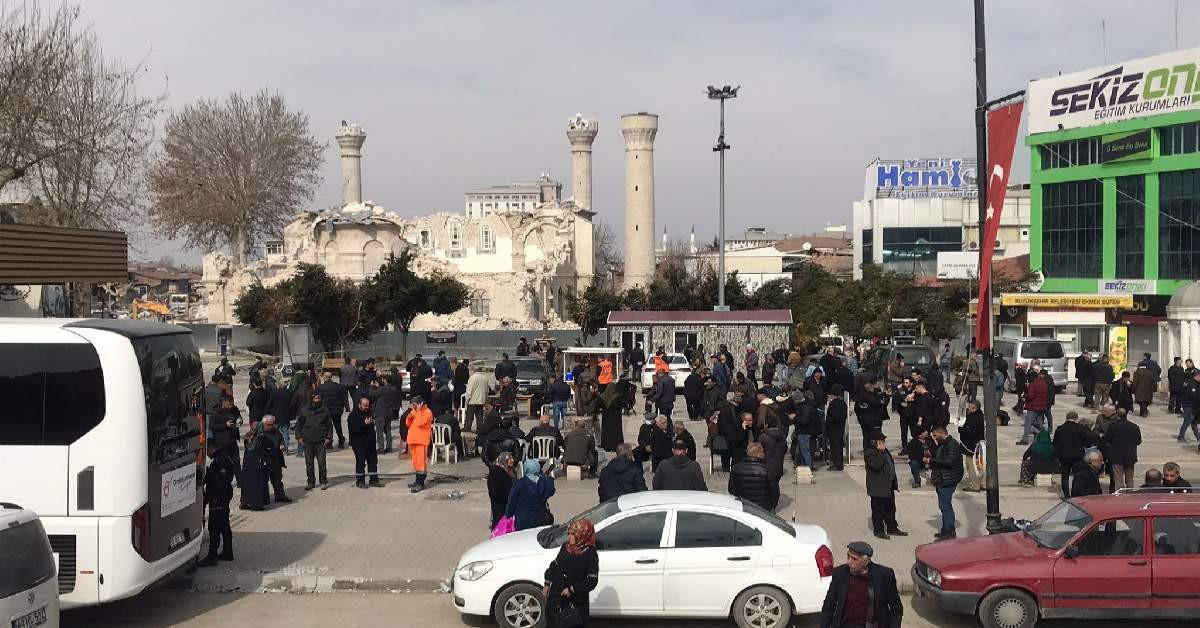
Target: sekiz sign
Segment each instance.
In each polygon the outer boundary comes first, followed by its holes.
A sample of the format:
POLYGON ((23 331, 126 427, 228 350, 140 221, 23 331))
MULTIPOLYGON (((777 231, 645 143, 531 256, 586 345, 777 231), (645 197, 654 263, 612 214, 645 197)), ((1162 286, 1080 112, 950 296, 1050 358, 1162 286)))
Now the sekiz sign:
POLYGON ((1085 127, 1153 115, 1200 109, 1200 47, 1125 62, 1031 82, 1028 90, 1029 134, 1085 127))

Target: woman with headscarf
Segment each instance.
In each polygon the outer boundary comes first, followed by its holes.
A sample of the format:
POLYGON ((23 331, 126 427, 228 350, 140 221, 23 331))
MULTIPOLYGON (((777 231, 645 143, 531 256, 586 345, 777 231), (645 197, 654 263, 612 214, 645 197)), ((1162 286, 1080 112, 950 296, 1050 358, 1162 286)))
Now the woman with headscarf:
POLYGON ((568 529, 567 540, 546 570, 543 592, 547 603, 547 625, 551 627, 559 626, 560 613, 566 610, 568 603, 572 606, 579 622, 570 625, 586 626, 590 611, 589 594, 598 584, 598 556, 595 545, 595 531, 592 523, 586 519, 580 519, 571 523, 568 529))
POLYGON ((504 515, 514 517, 515 531, 553 524, 553 518, 549 510, 548 499, 555 494, 555 485, 553 479, 542 474, 541 463, 535 459, 527 459, 523 465, 523 477, 514 482, 506 504, 504 515))
POLYGON ((259 424, 255 422, 244 437, 244 449, 242 453, 242 467, 239 474, 240 502, 241 509, 256 511, 264 510, 269 502, 269 486, 270 470, 268 461, 261 455, 257 445, 258 441, 256 437, 259 424))
POLYGON ((1034 441, 1023 454, 1019 474, 1019 485, 1033 485, 1035 476, 1039 474, 1053 474, 1059 472, 1059 463, 1054 454, 1054 449, 1050 432, 1043 428, 1037 435, 1034 441))
POLYGON ((518 470, 516 460, 511 452, 505 451, 499 454, 490 468, 487 480, 488 493, 491 506, 491 522, 488 530, 494 529, 505 511, 507 504, 518 470))
POLYGON ((624 407, 624 401, 618 386, 609 386, 602 391, 599 396, 599 402, 602 408, 600 442, 601 448, 607 451, 614 451, 619 444, 623 442, 623 422, 622 411, 624 407))

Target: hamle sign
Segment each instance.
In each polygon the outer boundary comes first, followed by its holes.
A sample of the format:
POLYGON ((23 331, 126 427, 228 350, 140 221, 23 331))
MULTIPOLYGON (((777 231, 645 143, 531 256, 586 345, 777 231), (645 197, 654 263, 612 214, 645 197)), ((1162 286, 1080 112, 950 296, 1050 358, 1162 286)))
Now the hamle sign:
POLYGON ((934 158, 910 160, 878 160, 868 167, 868 181, 874 181, 875 196, 886 198, 926 198, 935 197, 958 198, 974 198, 977 194, 975 183, 976 163, 973 159, 950 158, 934 158))

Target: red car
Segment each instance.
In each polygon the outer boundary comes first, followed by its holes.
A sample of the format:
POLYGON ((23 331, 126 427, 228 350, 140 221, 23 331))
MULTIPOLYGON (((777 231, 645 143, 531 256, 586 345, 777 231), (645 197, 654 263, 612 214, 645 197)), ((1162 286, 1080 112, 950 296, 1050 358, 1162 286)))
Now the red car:
POLYGON ((986 628, 1032 628, 1040 618, 1155 618, 1200 619, 1200 494, 1138 492, 1076 498, 1061 502, 1020 531, 937 542, 917 547, 911 575, 918 595, 949 611, 976 615, 986 628))

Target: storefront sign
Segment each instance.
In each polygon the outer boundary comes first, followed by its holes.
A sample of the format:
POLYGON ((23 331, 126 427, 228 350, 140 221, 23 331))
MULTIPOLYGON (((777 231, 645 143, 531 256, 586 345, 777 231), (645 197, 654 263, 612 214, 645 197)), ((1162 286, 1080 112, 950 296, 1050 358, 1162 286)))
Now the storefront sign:
POLYGON ((1001 295, 1001 306, 1065 307, 1084 308, 1092 309, 1132 307, 1133 301, 1132 295, 1045 294, 1041 293, 1006 293, 1001 295))
POLYGON ((1156 280, 1141 280, 1099 279, 1097 289, 1100 294, 1155 294, 1157 291, 1157 284, 1156 280))
POLYGON ((426 344, 453 344, 457 343, 457 332, 426 332, 426 344))
POLYGON ((1113 368, 1114 372, 1118 375, 1126 369, 1128 357, 1128 328, 1125 326, 1109 326, 1109 345, 1108 349, 1109 361, 1113 368))
POLYGON ((868 167, 867 180, 875 182, 875 198, 976 198, 976 159, 934 158, 911 160, 878 160, 868 167))
POLYGON ((978 252, 940 251, 937 254, 937 279, 973 279, 978 277, 978 268, 979 256, 978 252))
POLYGON ((1200 47, 1091 69, 1031 82, 1028 90, 1030 107, 1028 132, 1032 134, 1085 127, 1152 115, 1200 109, 1200 75, 1197 71, 1200 64, 1200 47))
POLYGON ((1101 142, 1100 163, 1108 163, 1132 161, 1147 159, 1151 158, 1151 142, 1152 130, 1145 130, 1128 133, 1102 136, 1101 142))

